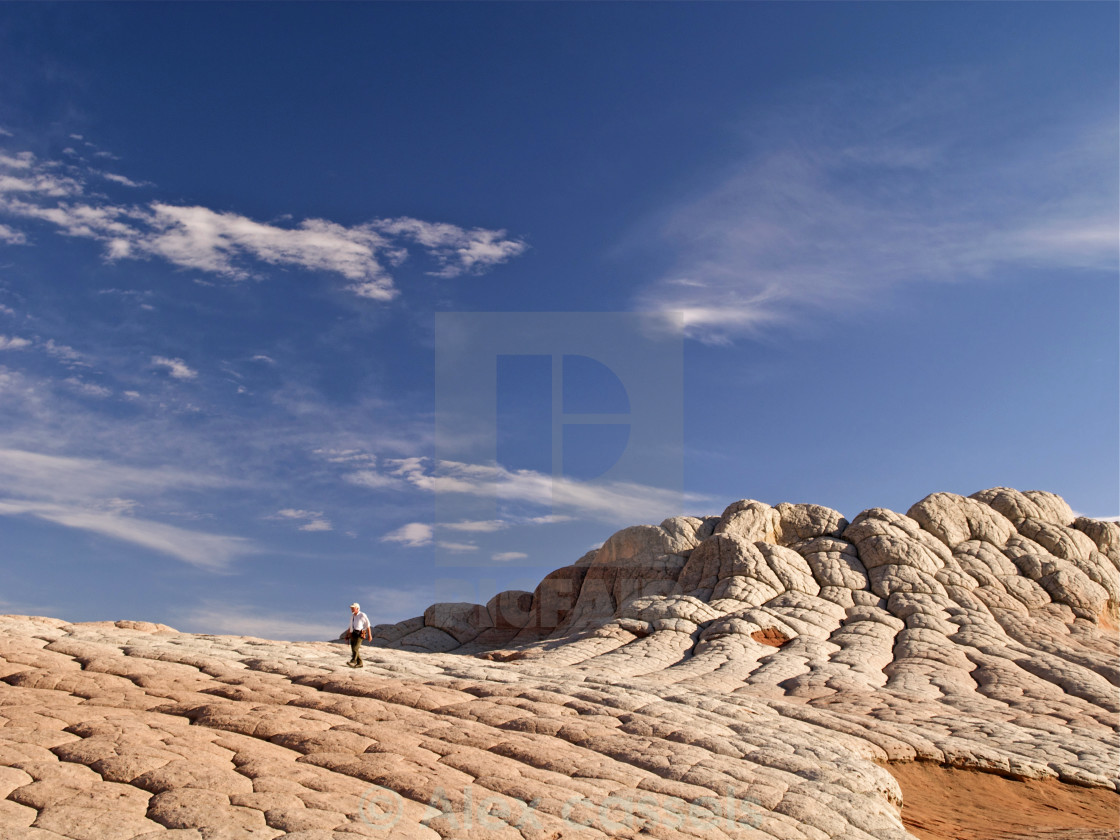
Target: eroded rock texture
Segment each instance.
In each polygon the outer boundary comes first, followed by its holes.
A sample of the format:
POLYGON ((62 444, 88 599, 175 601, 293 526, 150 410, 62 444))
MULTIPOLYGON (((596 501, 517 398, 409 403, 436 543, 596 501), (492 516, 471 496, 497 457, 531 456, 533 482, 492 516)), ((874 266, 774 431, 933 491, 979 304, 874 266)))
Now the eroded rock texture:
POLYGON ((599 550, 547 576, 534 593, 504 592, 485 605, 439 604, 407 622, 378 628, 363 671, 348 669, 340 645, 181 634, 163 626, 126 622, 75 625, 47 618, 0 617, 0 837, 11 838, 474 838, 704 837, 806 840, 909 837, 900 815, 901 789, 881 764, 919 760, 1014 778, 1049 779, 1110 792, 1120 791, 1117 610, 1120 599, 1120 527, 1076 518, 1060 497, 1000 488, 965 497, 934 493, 903 514, 872 508, 850 523, 829 508, 740 501, 715 518, 682 517, 618 532, 599 550))

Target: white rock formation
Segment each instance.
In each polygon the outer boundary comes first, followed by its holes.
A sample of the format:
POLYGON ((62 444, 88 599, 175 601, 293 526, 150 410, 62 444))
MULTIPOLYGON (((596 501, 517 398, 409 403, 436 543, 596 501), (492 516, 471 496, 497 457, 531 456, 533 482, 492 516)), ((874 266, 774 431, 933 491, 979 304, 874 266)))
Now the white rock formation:
POLYGON ((1120 592, 1120 526, 1079 518, 1055 495, 997 488, 966 498, 938 492, 901 514, 876 508, 847 521, 827 507, 736 502, 719 517, 682 517, 620 531, 595 553, 546 577, 534 593, 504 592, 485 605, 438 604, 402 624, 377 627, 364 671, 348 669, 340 645, 180 634, 166 627, 131 622, 70 624, 55 619, 5 616, 0 625, 0 838, 150 838, 553 838, 630 837, 808 840, 909 837, 900 816, 901 789, 882 764, 920 760, 1015 778, 1052 779, 1087 788, 1120 792, 1120 648, 1116 632, 1120 592))

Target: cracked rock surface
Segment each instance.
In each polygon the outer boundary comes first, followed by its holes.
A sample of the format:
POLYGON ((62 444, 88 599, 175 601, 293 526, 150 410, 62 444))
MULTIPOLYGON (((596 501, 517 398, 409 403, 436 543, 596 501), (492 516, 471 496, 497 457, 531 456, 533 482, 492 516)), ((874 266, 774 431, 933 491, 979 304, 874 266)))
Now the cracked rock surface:
MULTIPOLYGON (((0 837, 20 840, 159 838, 526 838, 652 837, 805 840, 912 837, 902 811, 904 791, 886 766, 909 762, 1085 792, 1120 807, 1120 648, 1116 632, 1120 590, 1120 526, 1078 517, 1054 494, 996 488, 966 498, 937 492, 902 514, 871 508, 850 521, 822 506, 735 502, 720 516, 686 517, 625 529, 576 563, 546 576, 535 592, 502 592, 485 605, 437 604, 405 623, 378 626, 361 672, 344 667, 348 653, 339 644, 183 634, 165 626, 128 621, 76 624, 43 617, 0 616, 0 837)), ((1047 831, 1116 838, 1115 824, 1048 824, 1047 831)))

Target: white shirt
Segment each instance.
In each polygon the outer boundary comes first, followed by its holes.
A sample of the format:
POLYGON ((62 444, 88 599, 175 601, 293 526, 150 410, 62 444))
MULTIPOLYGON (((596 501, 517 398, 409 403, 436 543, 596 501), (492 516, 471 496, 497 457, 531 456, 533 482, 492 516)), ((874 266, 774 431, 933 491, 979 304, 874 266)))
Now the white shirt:
POLYGON ((352 612, 350 622, 349 629, 361 633, 371 626, 368 618, 364 612, 358 610, 357 614, 352 612))

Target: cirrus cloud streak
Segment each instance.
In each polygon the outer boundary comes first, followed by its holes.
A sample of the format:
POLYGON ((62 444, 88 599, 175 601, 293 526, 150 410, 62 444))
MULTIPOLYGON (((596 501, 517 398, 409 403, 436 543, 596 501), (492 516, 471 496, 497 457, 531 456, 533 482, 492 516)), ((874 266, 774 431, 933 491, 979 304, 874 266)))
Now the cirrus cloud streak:
POLYGON ((145 548, 209 571, 223 571, 239 557, 257 553, 258 547, 248 539, 187 529, 136 516, 133 512, 139 505, 128 496, 150 497, 177 488, 185 489, 223 486, 225 482, 215 477, 176 469, 131 467, 91 458, 77 458, 11 449, 0 449, 0 485, 6 490, 0 500, 0 516, 28 516, 64 527, 90 532, 145 548))
POLYGON ((917 282, 972 282, 1039 268, 1115 272, 1117 268, 1117 134, 1114 104, 1081 103, 1058 118, 1024 117, 1007 136, 988 136, 976 114, 996 107, 965 75, 906 86, 899 82, 824 86, 804 91, 747 131, 746 152, 690 199, 678 202, 650 223, 643 236, 671 249, 673 266, 637 295, 633 305, 640 310, 673 314, 688 336, 715 344, 820 317, 834 317, 880 301, 894 288, 917 282))

